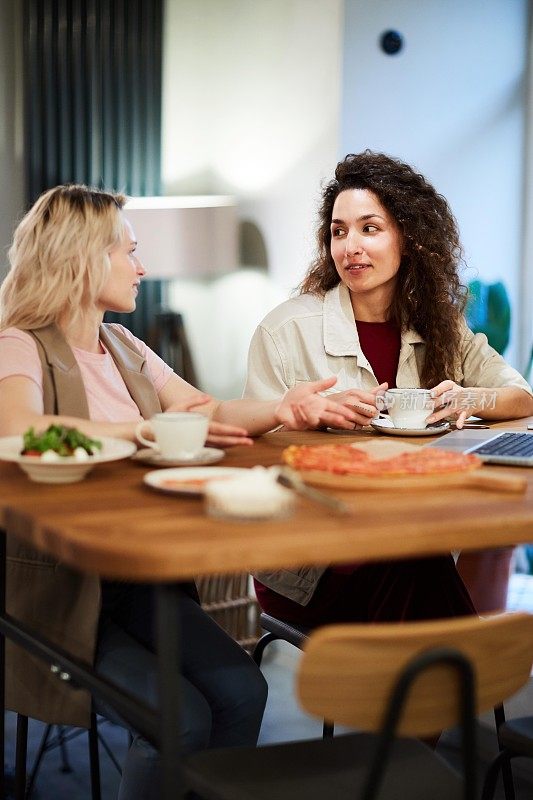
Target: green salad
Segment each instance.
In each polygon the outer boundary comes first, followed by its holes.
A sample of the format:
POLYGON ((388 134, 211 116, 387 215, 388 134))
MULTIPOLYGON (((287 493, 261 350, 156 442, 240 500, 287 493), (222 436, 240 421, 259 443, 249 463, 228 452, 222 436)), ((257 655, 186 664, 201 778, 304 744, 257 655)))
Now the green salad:
POLYGON ((100 441, 91 439, 75 428, 68 428, 62 425, 51 425, 44 433, 36 434, 33 427, 26 431, 23 436, 23 448, 20 455, 32 455, 39 456, 48 451, 53 451, 63 457, 74 455, 76 449, 81 448, 89 455, 93 455, 96 451, 101 449, 102 445, 100 441))

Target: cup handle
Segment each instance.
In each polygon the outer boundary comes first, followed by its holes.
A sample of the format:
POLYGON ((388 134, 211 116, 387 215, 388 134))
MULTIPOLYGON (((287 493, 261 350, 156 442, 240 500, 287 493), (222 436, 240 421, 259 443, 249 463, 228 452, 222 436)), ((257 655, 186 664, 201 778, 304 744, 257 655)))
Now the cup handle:
POLYGON ((388 414, 383 413, 388 410, 388 406, 384 395, 377 395, 376 398, 376 403, 375 403, 379 413, 373 419, 389 419, 388 414))
POLYGON ((150 425, 149 421, 144 420, 137 425, 135 429, 135 436, 138 441, 143 444, 153 449, 157 449, 157 443, 153 440, 149 440, 144 437, 142 433, 144 427, 150 425))

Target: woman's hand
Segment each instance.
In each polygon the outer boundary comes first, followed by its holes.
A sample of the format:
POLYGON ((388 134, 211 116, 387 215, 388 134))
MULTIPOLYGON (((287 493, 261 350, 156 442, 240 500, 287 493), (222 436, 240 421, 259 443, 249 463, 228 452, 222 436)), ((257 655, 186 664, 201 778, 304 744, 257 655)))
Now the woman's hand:
MULTIPOLYGON (((253 441, 249 436, 247 431, 243 428, 218 422, 210 421, 208 430, 208 434, 206 444, 226 447, 238 445, 252 445, 253 441)), ((196 393, 173 403, 165 409, 165 412, 191 411, 198 409, 199 413, 202 413, 202 406, 212 402, 212 398, 208 395, 203 393, 196 393)))
POLYGON ((206 444, 226 447, 238 445, 253 445, 253 441, 249 436, 247 431, 243 428, 237 427, 223 423, 215 422, 211 421, 209 425, 208 434, 206 444))
POLYGON ((433 424, 444 419, 454 420, 457 428, 461 429, 466 419, 480 410, 480 390, 486 395, 487 391, 474 388, 465 388, 450 380, 445 380, 432 389, 431 394, 435 401, 435 410, 427 420, 427 424, 433 424))
MULTIPOLYGON (((326 425, 333 427, 348 429, 353 429, 359 424, 368 424, 370 415, 359 410, 356 412, 353 407, 355 402, 359 402, 360 395, 369 393, 349 392, 333 395, 323 396, 319 393, 331 388, 336 382, 337 378, 333 376, 326 379, 302 384, 287 391, 282 400, 275 410, 276 420, 287 428, 293 430, 303 430, 326 425), (341 394, 351 395, 347 398, 338 399, 341 394)), ((377 415, 377 409, 372 406, 371 416, 377 415)))
MULTIPOLYGON (((384 394, 388 387, 388 383, 383 383, 373 389, 367 390, 351 389, 340 392, 332 393, 328 395, 328 400, 347 406, 353 410, 356 415, 355 426, 349 427, 365 426, 369 425, 372 419, 378 416, 379 410, 376 404, 376 399, 378 395, 384 394)), ((340 426, 345 428, 345 425, 340 426)))

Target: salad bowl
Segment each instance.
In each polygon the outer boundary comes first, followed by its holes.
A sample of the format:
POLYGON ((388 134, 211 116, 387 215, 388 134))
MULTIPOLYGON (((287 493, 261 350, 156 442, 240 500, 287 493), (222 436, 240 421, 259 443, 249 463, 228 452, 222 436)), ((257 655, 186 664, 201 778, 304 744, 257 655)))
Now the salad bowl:
POLYGON ((134 443, 120 439, 108 437, 98 437, 103 446, 92 455, 87 454, 84 459, 74 456, 59 457, 56 461, 43 460, 39 455, 21 455, 23 436, 0 437, 0 461, 15 462, 26 473, 30 480, 43 483, 70 483, 81 481, 91 470, 95 466, 102 463, 128 458, 137 450, 134 443))

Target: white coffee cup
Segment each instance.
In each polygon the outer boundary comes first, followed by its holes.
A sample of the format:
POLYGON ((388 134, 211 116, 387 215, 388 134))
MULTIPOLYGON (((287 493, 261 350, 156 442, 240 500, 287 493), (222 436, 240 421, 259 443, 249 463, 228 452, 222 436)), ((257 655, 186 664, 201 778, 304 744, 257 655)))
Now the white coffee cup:
POLYGON ((394 388, 386 391, 383 396, 377 397, 377 404, 379 408, 388 410, 388 414, 395 428, 418 429, 424 429, 427 425, 427 419, 433 412, 435 403, 429 390, 416 388, 394 388))
POLYGON ((139 441, 149 447, 158 450, 164 459, 191 459, 198 455, 204 446, 207 437, 209 421, 208 417, 202 414, 193 412, 166 412, 157 414, 149 420, 139 423, 136 428, 136 436, 139 441), (143 434, 148 429, 152 431, 155 441, 146 438, 143 434))

